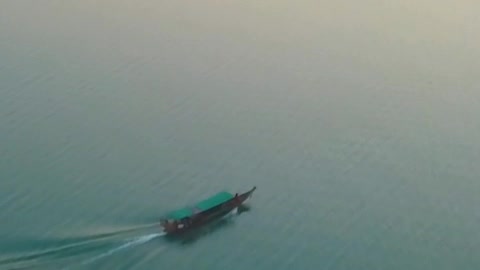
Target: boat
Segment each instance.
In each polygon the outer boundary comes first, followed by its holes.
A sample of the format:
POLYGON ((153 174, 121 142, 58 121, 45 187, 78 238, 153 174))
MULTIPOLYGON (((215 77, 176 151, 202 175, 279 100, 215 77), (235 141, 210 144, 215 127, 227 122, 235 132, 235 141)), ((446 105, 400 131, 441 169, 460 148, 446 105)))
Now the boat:
POLYGON ((197 227, 218 218, 224 216, 240 206, 252 196, 252 194, 256 189, 255 185, 251 190, 241 194, 236 193, 235 195, 225 191, 221 191, 206 199, 195 204, 194 206, 186 207, 173 211, 166 215, 166 217, 161 220, 160 224, 166 234, 177 234, 185 232, 192 228, 197 227))

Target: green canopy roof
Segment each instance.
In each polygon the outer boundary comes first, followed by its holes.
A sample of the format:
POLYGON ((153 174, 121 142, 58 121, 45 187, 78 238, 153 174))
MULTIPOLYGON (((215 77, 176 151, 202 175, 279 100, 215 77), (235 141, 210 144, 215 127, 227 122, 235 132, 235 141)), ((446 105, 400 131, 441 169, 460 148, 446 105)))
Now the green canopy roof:
POLYGON ((177 210, 170 213, 168 215, 169 218, 178 219, 176 220, 182 219, 189 216, 193 215, 193 213, 191 209, 187 208, 183 208, 178 210, 177 210))
MULTIPOLYGON (((225 192, 220 192, 200 202, 193 207, 201 211, 205 211, 210 209, 231 199, 234 197, 231 193, 225 192)), ((181 219, 191 216, 194 214, 193 209, 194 208, 186 207, 172 212, 168 214, 168 217, 174 219, 178 220, 181 219)))
POLYGON ((225 202, 233 198, 233 194, 226 192, 219 192, 211 197, 198 203, 197 203, 196 207, 201 210, 205 211, 216 206, 225 202))

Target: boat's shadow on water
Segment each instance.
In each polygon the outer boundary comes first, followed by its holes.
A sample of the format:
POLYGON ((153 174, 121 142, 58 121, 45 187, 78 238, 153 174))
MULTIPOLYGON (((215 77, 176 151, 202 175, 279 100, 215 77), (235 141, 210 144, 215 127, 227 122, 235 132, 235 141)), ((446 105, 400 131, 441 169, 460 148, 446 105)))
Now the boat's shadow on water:
POLYGON ((165 238, 168 242, 177 243, 183 245, 187 245, 192 244, 203 237, 221 230, 233 225, 235 221, 235 217, 245 212, 250 211, 250 206, 243 205, 237 209, 237 213, 233 214, 231 213, 224 217, 220 218, 198 227, 190 229, 190 230, 184 233, 176 235, 166 235, 165 238))

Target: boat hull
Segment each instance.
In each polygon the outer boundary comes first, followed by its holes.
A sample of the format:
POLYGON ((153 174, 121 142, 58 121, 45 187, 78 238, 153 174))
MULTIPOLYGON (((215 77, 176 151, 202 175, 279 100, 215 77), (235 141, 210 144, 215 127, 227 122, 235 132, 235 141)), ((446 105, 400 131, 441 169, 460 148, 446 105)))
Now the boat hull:
POLYGON ((235 209, 239 207, 251 197, 253 192, 257 189, 254 187, 249 191, 244 193, 236 196, 229 200, 207 211, 197 213, 194 215, 184 220, 174 222, 164 221, 161 222, 161 226, 163 231, 167 234, 180 234, 188 231, 193 228, 201 226, 211 221, 215 220, 224 216, 231 212, 235 209))

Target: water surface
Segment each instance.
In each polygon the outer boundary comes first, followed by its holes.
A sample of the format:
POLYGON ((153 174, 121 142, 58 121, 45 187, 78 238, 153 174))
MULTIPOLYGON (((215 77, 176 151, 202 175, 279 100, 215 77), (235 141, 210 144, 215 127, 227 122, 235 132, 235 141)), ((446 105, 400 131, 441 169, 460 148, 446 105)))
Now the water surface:
POLYGON ((479 4, 471 1, 331 1, 111 1, 7 0, 0 3, 0 269, 328 269, 332 270, 351 269, 479 269, 480 263, 479 203, 480 115, 480 82, 479 4), (186 241, 169 241, 159 234, 158 218, 166 212, 194 202, 222 190, 240 192, 258 186, 248 211, 226 219, 186 241))

